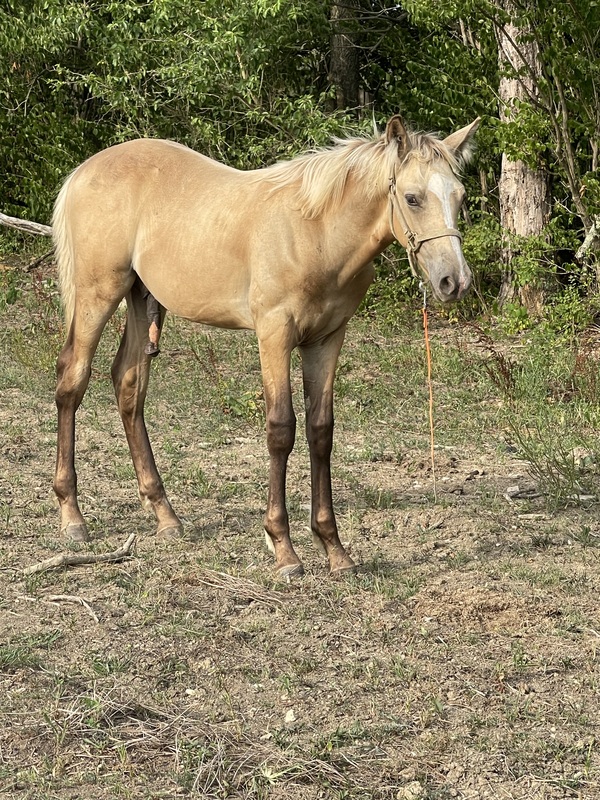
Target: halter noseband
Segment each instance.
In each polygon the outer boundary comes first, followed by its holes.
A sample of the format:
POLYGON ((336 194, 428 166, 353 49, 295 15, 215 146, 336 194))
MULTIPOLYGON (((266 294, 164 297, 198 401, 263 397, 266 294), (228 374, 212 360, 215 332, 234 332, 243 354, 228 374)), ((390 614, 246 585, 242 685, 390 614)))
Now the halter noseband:
MULTIPOLYGON (((419 234, 412 230, 409 225, 403 212, 396 194, 396 178, 395 171, 389 180, 389 221, 391 232, 396 240, 401 241, 396 232, 394 224, 394 209, 404 229, 404 235, 406 239, 406 250, 411 271, 414 277, 420 278, 418 270, 418 263, 416 257, 418 251, 423 243, 430 240, 450 236, 456 236, 462 243, 462 235, 457 229, 447 227, 428 234, 419 234)), ((422 270, 425 274, 426 279, 429 280, 429 275, 422 270)))

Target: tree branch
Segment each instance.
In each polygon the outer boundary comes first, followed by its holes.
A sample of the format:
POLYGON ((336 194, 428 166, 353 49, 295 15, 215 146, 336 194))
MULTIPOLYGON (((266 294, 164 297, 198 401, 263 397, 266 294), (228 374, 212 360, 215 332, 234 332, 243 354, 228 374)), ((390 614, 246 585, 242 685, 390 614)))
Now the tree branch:
POLYGON ((119 561, 130 555, 136 539, 136 534, 131 534, 124 544, 116 550, 111 552, 98 554, 88 553, 65 553, 45 560, 25 568, 22 573, 26 576, 65 566, 71 566, 119 561))
POLYGON ((11 217, 0 212, 0 224, 8 227, 28 233, 44 236, 52 237, 52 228, 49 226, 22 219, 11 217))

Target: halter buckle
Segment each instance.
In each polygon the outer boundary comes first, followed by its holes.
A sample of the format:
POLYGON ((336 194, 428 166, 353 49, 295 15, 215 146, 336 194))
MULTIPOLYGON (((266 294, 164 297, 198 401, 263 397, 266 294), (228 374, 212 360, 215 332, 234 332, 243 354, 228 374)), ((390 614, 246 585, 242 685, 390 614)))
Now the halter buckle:
POLYGON ((410 229, 406 229, 405 234, 407 241, 407 245, 406 249, 416 253, 417 250, 418 238, 416 233, 410 229))

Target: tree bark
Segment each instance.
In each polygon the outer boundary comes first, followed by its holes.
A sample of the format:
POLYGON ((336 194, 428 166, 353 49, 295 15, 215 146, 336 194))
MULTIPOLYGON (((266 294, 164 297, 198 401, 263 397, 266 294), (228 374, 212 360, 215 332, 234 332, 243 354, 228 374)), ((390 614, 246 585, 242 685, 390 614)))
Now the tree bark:
MULTIPOLYGON (((511 262, 519 250, 515 250, 514 237, 540 236, 549 217, 549 190, 547 173, 541 169, 533 169, 521 160, 513 161, 503 153, 499 186, 500 221, 505 234, 503 246, 503 276, 499 299, 501 305, 518 297, 530 314, 538 315, 541 311, 544 299, 543 286, 533 285, 516 286, 511 262)), ((537 82, 534 77, 541 74, 539 51, 535 41, 525 40, 527 31, 508 23, 498 32, 499 62, 501 74, 509 67, 521 72, 518 79, 502 75, 499 86, 500 119, 505 122, 510 121, 514 114, 515 103, 537 95, 537 82)), ((505 7, 510 12, 510 1, 506 0, 505 7)))
POLYGON ((331 51, 329 77, 330 82, 335 89, 335 98, 333 105, 335 110, 358 109, 360 104, 359 91, 359 52, 357 47, 358 29, 358 0, 336 0, 332 3, 330 15, 332 33, 331 38, 331 51))

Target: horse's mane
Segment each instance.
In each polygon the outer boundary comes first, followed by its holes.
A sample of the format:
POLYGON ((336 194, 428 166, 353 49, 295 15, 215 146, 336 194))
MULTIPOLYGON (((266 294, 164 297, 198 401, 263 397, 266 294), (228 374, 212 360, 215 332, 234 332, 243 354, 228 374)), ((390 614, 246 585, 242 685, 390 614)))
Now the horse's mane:
POLYGON ((315 219, 341 203, 349 177, 354 177, 367 202, 388 192, 390 178, 411 158, 427 163, 439 159, 446 161, 454 172, 459 172, 460 163, 454 153, 436 135, 409 131, 405 150, 399 154, 397 140, 386 143, 384 134, 372 139, 361 137, 335 140, 331 147, 314 150, 298 156, 289 161, 279 162, 258 172, 256 176, 271 183, 274 191, 286 188, 295 189, 299 210, 306 219, 315 219))

